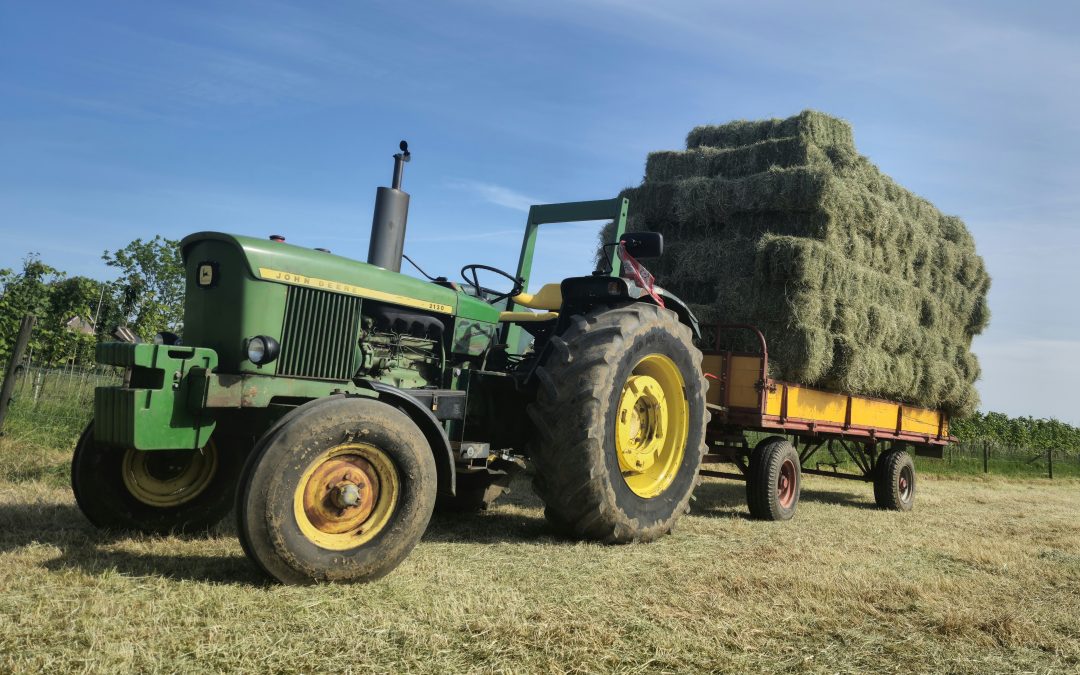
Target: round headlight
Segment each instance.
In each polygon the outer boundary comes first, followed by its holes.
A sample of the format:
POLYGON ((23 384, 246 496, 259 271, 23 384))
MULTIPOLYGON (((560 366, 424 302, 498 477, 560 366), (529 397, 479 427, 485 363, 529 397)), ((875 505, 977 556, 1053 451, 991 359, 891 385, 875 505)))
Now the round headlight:
POLYGON ((248 340, 247 347, 247 355, 249 360, 256 365, 263 365, 272 361, 278 356, 279 348, 278 342, 273 338, 266 336, 257 336, 248 340))

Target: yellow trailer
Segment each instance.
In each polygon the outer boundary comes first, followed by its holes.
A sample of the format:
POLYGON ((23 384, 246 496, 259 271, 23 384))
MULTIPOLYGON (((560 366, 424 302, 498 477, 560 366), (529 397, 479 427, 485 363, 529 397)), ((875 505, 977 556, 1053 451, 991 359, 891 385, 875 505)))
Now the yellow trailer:
POLYGON ((740 323, 707 328, 715 337, 713 348, 704 352, 702 371, 711 384, 706 397, 712 415, 707 431, 706 464, 730 463, 739 468, 739 473, 703 469, 700 474, 748 481, 747 496, 752 516, 778 520, 793 517, 800 493, 802 473, 874 482, 876 502, 885 509, 910 510, 915 495, 915 471, 911 453, 941 458, 943 448, 950 440, 948 418, 944 413, 899 402, 813 388, 768 377, 768 348, 759 329, 740 323), (734 332, 752 336, 749 346, 738 349, 723 346, 734 332), (821 452, 831 455, 833 470, 823 470, 810 462, 821 452), (837 453, 853 462, 859 473, 836 471, 837 453), (751 448, 747 432, 773 433, 751 448))

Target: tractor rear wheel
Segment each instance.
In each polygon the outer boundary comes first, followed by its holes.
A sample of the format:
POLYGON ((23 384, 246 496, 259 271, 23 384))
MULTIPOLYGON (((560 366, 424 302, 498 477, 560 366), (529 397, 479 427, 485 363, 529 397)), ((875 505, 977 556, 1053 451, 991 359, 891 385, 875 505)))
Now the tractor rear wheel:
POLYGON ((791 519, 795 514, 801 493, 801 464, 798 452, 786 438, 779 436, 771 436, 758 443, 751 454, 746 486, 747 501, 751 516, 756 519, 778 521, 791 519))
POLYGON ((602 309, 574 317, 566 332, 550 340, 551 356, 536 371, 540 386, 536 401, 527 407, 537 433, 529 454, 537 468, 534 486, 545 503, 549 521, 572 536, 611 543, 653 540, 671 531, 678 518, 687 511, 691 492, 697 484, 707 418, 700 352, 693 344, 690 329, 678 321, 675 313, 643 302, 612 309, 602 309))
POLYGON ((375 399, 341 397, 314 402, 295 410, 267 433, 246 465, 237 502, 238 532, 246 553, 268 574, 282 583, 307 584, 323 581, 370 581, 388 574, 410 553, 427 528, 436 499, 437 475, 434 457, 422 432, 404 412, 375 399))
POLYGON ((880 508, 889 510, 910 511, 913 506, 916 483, 914 462, 910 454, 903 450, 897 449, 886 452, 878 461, 874 483, 875 501, 880 508))
POLYGON ((245 457, 245 449, 232 442, 227 450, 219 450, 219 438, 212 438, 202 450, 162 450, 144 451, 106 446, 94 441, 92 421, 80 437, 73 455, 71 470, 71 484, 77 505, 90 522, 101 529, 138 531, 159 534, 205 531, 218 523, 232 508, 236 486, 245 457))

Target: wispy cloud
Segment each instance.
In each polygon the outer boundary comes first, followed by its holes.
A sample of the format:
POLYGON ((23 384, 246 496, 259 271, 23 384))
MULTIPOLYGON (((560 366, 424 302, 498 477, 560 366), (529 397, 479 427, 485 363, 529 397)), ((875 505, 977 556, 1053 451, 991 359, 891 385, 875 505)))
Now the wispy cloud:
POLYGON ((544 202, 536 198, 529 196, 506 187, 495 184, 471 180, 458 180, 450 183, 450 187, 469 192, 486 202, 523 212, 527 212, 532 205, 544 202))

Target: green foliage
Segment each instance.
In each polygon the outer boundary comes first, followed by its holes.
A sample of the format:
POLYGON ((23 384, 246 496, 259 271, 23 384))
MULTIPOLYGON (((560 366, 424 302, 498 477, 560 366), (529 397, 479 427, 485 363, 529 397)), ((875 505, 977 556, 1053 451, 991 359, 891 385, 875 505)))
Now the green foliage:
POLYGON ((1080 429, 1055 419, 1034 418, 1029 416, 1010 417, 1002 413, 995 412, 977 413, 953 420, 950 425, 951 433, 962 441, 990 441, 993 445, 1048 450, 1080 451, 1080 429))
POLYGON ((119 270, 121 276, 114 284, 115 309, 121 321, 140 336, 147 337, 164 330, 179 332, 183 318, 184 276, 178 241, 166 239, 159 235, 148 241, 136 239, 125 247, 112 252, 105 251, 102 257, 106 264, 119 270))
POLYGON ((95 342, 112 340, 111 330, 119 325, 126 325, 146 340, 161 330, 179 332, 182 322, 184 283, 183 269, 177 242, 157 236, 148 241, 137 239, 121 249, 103 254, 106 264, 120 271, 119 278, 109 283, 80 276, 71 277, 41 261, 37 254, 28 255, 21 270, 0 269, 0 360, 6 360, 14 345, 22 319, 28 313, 37 319, 29 346, 35 363, 51 365, 92 363, 95 342))
POLYGON ((49 300, 53 284, 64 277, 63 273, 42 262, 37 254, 31 253, 23 260, 23 269, 18 272, 8 269, 0 270, 0 356, 10 354, 16 340, 23 317, 30 314, 37 318, 39 326, 31 340, 30 347, 36 350, 42 349, 47 343, 48 338, 42 336, 42 330, 46 329, 51 318, 49 300))

